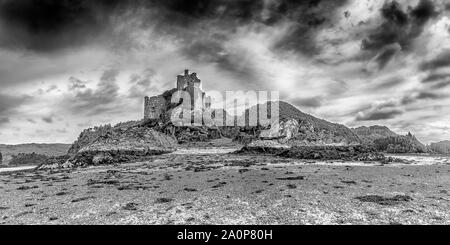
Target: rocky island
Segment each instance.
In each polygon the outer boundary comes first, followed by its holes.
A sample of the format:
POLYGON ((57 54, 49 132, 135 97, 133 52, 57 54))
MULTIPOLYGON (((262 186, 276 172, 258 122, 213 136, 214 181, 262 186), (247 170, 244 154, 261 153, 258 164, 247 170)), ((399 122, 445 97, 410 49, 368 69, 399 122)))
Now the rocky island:
MULTIPOLYGON (((271 125, 241 126, 198 125, 194 126, 177 126, 168 119, 180 103, 172 103, 172 97, 178 91, 187 91, 200 101, 201 109, 211 108, 206 93, 200 89, 198 76, 187 72, 177 77, 177 87, 158 96, 145 98, 143 120, 96 127, 84 130, 65 155, 49 157, 34 170, 0 173, 0 224, 400 224, 446 224, 450 222, 449 210, 450 159, 425 156, 432 164, 421 164, 426 160, 405 158, 391 153, 403 153, 422 152, 425 148, 413 135, 399 136, 385 127, 378 126, 353 129, 306 114, 290 104, 282 101, 270 102, 266 105, 269 110, 275 105, 279 106, 279 122, 271 125)), ((255 105, 239 116, 225 113, 226 117, 244 117, 262 105, 255 105)))

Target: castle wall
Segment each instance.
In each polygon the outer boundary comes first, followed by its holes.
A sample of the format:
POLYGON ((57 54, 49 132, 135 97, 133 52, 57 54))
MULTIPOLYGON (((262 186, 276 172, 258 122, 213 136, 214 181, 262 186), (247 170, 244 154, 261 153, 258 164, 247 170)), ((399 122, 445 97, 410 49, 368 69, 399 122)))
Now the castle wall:
MULTIPOLYGON (((211 98, 205 98, 205 94, 201 88, 201 80, 199 80, 196 73, 189 74, 189 70, 185 70, 184 75, 178 75, 176 84, 177 90, 182 90, 188 92, 191 98, 191 109, 200 109, 209 108, 211 105, 211 98)), ((161 119, 166 116, 167 110, 167 104, 165 99, 162 95, 150 97, 146 96, 144 104, 144 119, 161 119)))
POLYGON ((178 75, 177 78, 177 89, 180 90, 184 89, 187 85, 186 81, 184 76, 180 75, 178 75))
POLYGON ((191 99, 191 103, 192 109, 199 109, 204 107, 203 105, 203 101, 204 93, 197 87, 190 86, 186 88, 186 90, 189 94, 191 99))
POLYGON ((164 114, 166 105, 166 101, 162 95, 158 95, 160 96, 146 97, 145 96, 144 109, 144 119, 160 119, 162 114, 164 114))

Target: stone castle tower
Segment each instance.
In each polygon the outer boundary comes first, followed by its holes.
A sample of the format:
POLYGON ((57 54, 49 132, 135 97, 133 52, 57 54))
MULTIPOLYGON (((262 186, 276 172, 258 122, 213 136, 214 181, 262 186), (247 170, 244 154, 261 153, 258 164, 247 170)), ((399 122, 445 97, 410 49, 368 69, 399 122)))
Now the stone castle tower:
MULTIPOLYGON (((192 109, 207 108, 211 107, 211 99, 205 96, 205 92, 202 91, 201 86, 201 80, 197 78, 197 74, 195 73, 189 74, 189 70, 184 70, 184 75, 178 75, 176 85, 176 91, 185 91, 189 93, 191 100, 192 109)), ((163 115, 168 112, 167 108, 171 101, 166 101, 166 98, 162 95, 150 97, 146 96, 144 103, 144 119, 162 119, 163 115)))

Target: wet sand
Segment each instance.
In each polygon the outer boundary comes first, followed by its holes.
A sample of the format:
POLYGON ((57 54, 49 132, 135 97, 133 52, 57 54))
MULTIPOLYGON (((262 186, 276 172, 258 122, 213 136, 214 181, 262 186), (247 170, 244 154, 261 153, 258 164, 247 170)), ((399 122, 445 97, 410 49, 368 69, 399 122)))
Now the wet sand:
POLYGON ((31 170, 37 167, 38 166, 22 166, 18 167, 10 167, 0 168, 0 173, 8 172, 12 172, 26 170, 31 170))
POLYGON ((0 224, 450 224, 450 166, 442 162, 432 165, 410 164, 383 165, 376 163, 359 163, 302 161, 261 155, 240 155, 228 154, 233 149, 187 149, 170 154, 155 157, 149 161, 111 166, 99 166, 69 170, 47 171, 26 171, 0 174, 0 224))

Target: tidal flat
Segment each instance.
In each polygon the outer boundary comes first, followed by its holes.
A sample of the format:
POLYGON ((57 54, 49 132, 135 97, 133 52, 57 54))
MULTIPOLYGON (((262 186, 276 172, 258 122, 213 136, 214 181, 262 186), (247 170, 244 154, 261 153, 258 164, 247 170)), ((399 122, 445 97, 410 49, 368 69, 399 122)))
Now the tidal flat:
POLYGON ((375 162, 307 161, 263 155, 239 155, 231 153, 236 149, 211 147, 206 149, 184 149, 168 154, 156 156, 146 161, 115 165, 94 166, 70 169, 9 172, 0 173, 0 224, 263 224, 450 224, 450 167, 447 160, 438 161, 434 164, 421 164, 421 158, 410 164, 382 164, 375 162))

